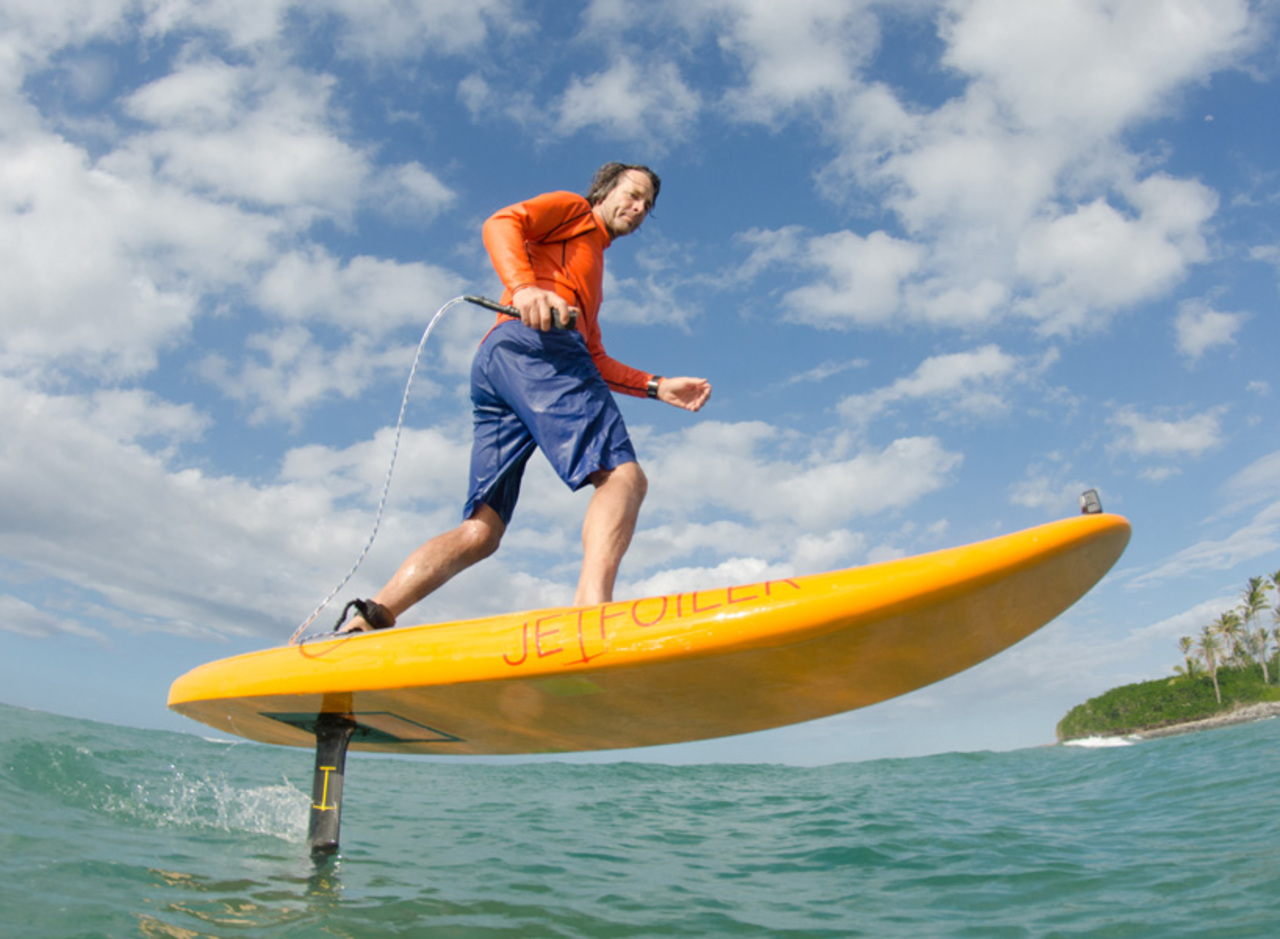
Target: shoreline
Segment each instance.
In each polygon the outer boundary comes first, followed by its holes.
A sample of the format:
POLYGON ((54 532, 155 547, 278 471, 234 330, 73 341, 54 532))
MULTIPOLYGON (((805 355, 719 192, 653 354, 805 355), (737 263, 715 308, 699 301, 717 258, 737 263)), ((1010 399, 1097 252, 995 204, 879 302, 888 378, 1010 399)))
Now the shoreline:
POLYGON ((1236 708, 1228 712, 1203 719, 1159 727, 1139 729, 1123 736, 1141 740, 1173 736, 1250 722, 1280 716, 1280 702, 1260 702, 1236 708))

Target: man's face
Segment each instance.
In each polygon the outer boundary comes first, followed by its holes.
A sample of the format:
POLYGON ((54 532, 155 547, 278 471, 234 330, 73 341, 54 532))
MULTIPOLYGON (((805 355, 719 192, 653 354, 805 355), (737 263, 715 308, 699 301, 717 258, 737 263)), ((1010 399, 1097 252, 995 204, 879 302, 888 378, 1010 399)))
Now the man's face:
POLYGON ((593 210, 613 239, 635 232, 652 207, 654 196, 652 182, 646 173, 635 170, 627 170, 618 179, 613 188, 593 210))

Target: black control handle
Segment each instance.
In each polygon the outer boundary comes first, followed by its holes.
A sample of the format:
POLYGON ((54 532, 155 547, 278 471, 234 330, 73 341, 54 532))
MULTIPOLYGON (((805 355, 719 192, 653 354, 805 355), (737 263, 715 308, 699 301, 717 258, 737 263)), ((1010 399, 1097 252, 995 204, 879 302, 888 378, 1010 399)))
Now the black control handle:
MULTIPOLYGON (((502 304, 484 297, 472 295, 467 295, 462 298, 467 301, 493 311, 500 314, 520 318, 520 313, 515 307, 502 304)), ((567 310, 567 319, 557 308, 553 313, 553 327, 559 329, 572 329, 576 327, 577 319, 577 311, 573 309, 567 310)))

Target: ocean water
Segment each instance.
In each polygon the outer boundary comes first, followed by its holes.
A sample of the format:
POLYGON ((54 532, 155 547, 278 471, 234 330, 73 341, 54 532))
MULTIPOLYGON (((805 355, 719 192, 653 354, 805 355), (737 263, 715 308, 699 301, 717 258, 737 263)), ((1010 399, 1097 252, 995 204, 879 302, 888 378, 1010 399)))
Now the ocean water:
POLYGON ((267 937, 853 937, 1272 937, 1280 934, 1280 719, 1120 747, 1059 747, 799 768, 768 765, 480 764, 382 758, 353 753, 348 761, 341 855, 318 865, 307 856, 306 833, 312 754, 307 751, 201 739, 197 724, 190 735, 122 728, 0 706, 0 935, 7 939, 267 937))

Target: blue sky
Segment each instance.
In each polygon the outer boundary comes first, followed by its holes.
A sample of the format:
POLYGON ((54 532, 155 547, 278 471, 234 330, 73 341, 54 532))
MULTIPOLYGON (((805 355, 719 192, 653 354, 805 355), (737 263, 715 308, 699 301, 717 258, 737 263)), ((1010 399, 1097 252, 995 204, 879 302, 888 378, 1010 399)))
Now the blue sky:
MULTIPOLYGON (((1092 486, 1135 526, 1133 542, 1113 573, 1075 608, 1024 643, 970 672, 890 703, 800 727, 625 756, 632 758, 821 762, 1044 744, 1067 709, 1113 686, 1171 673, 1179 641, 1236 601, 1246 578, 1280 569, 1280 434, 1276 417, 1280 247, 1276 3, 1271 0, 898 0, 683 0, 679 3, 336 0, 2 0, 0 25, 0 701, 119 724, 200 731, 163 708, 170 680, 200 662, 283 642, 355 561, 371 530, 405 381, 423 327, 438 307, 461 292, 497 293, 478 230, 491 211, 544 190, 580 190, 603 161, 649 162, 664 178, 660 202, 641 232, 610 249, 602 325, 610 354, 641 369, 709 377, 715 395, 697 416, 630 398, 622 404, 652 486, 617 592, 625 597, 829 570, 971 542, 1075 513, 1078 493, 1092 486)), ((466 368, 491 317, 463 306, 449 311, 423 353, 382 531, 344 598, 374 591, 415 544, 458 520, 469 445, 466 368)), ((539 459, 500 554, 431 597, 415 618, 434 621, 564 603, 572 597, 585 493, 568 493, 539 459)))

